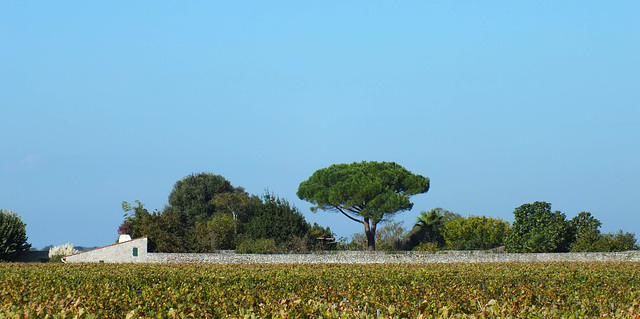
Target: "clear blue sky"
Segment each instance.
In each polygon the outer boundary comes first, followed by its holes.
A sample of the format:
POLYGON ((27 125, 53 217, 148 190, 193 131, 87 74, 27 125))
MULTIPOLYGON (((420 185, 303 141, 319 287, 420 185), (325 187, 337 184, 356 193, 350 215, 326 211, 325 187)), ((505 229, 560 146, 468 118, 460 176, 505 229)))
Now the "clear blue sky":
POLYGON ((440 207, 465 215, 486 215, 512 221, 515 206, 545 200, 570 217, 587 210, 603 222, 603 231, 640 231, 640 1, 626 1, 230 1, 156 1, 60 2, 2 1, 0 9, 0 207, 18 213, 26 223, 30 243, 39 248, 49 244, 102 245, 114 243, 122 218, 121 201, 141 200, 150 209, 162 209, 175 182, 190 173, 209 172, 219 174, 255 195, 268 189, 299 207, 309 221, 329 226, 341 237, 362 231, 361 226, 337 214, 309 212, 309 204, 295 197, 298 185, 320 167, 357 161, 393 161, 432 180, 429 193, 413 197, 414 208, 395 217, 411 227, 420 211, 440 207))

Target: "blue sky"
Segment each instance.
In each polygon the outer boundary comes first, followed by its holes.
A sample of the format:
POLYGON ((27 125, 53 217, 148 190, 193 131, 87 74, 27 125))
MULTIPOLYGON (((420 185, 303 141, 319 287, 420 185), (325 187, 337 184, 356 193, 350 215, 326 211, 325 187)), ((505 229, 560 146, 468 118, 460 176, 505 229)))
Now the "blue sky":
POLYGON ((320 167, 357 161, 393 161, 432 180, 429 193, 413 197, 414 209, 396 216, 410 228, 420 211, 440 207, 465 215, 486 215, 512 221, 515 206, 545 200, 570 217, 587 210, 603 222, 603 231, 625 230, 640 235, 640 103, 640 1, 538 1, 529 3, 508 1, 318 1, 62 2, 0 2, 0 208, 17 212, 26 223, 30 243, 39 248, 49 244, 102 245, 113 243, 122 219, 121 201, 141 200, 149 209, 162 209, 175 182, 190 173, 213 172, 256 195, 268 189, 299 207, 309 221, 328 226, 341 237, 362 231, 361 226, 337 214, 309 212, 309 204, 295 197, 298 185, 320 167))

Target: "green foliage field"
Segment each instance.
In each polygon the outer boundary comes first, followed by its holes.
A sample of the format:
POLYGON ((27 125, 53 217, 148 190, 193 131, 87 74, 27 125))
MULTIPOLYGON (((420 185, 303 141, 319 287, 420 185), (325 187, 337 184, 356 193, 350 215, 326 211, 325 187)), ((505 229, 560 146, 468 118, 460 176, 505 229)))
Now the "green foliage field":
POLYGON ((593 317, 640 318, 640 263, 487 263, 479 264, 284 265, 246 264, 226 265, 208 264, 138 265, 88 264, 80 265, 58 264, 0 264, 0 318, 200 318, 430 318, 589 318, 593 317))

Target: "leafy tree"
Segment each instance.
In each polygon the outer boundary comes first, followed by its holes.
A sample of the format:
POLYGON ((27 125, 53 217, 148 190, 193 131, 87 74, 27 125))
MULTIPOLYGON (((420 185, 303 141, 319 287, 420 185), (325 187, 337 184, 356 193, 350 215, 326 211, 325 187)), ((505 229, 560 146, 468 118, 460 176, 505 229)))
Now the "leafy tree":
POLYGON ((136 238, 144 236, 140 231, 140 221, 149 215, 149 212, 144 208, 144 204, 140 200, 135 200, 136 205, 134 207, 131 203, 124 201, 122 203, 122 208, 125 213, 123 217, 125 218, 118 230, 118 234, 129 234, 132 238, 136 238))
POLYGON ((306 222, 303 216, 295 206, 293 206, 287 201, 271 194, 267 193, 262 196, 262 200, 254 203, 254 215, 245 226, 245 236, 251 239, 274 239, 276 244, 281 244, 295 236, 301 237, 305 237, 310 229, 310 225, 306 222))
POLYGON ((186 252, 190 250, 190 246, 187 236, 189 229, 184 226, 184 217, 179 211, 168 206, 161 212, 156 211, 150 214, 139 200, 135 200, 136 206, 123 200, 122 205, 125 219, 118 230, 118 234, 129 234, 131 237, 136 238, 144 236, 148 236, 148 248, 150 252, 186 252))
POLYGON ((334 212, 338 212, 350 219, 363 225, 369 250, 375 250, 375 237, 377 224, 399 212, 409 210, 414 206, 409 200, 410 196, 427 192, 429 188, 429 179, 412 173, 396 163, 388 162, 355 162, 351 164, 334 164, 329 167, 317 170, 310 178, 299 185, 297 196, 313 204, 312 211, 319 209, 334 212))
POLYGON ((169 196, 169 204, 173 210, 177 209, 180 213, 184 215, 186 225, 189 227, 195 227, 196 222, 206 220, 210 218, 214 213, 216 207, 212 201, 216 195, 224 193, 236 193, 234 192, 244 193, 244 189, 233 187, 230 182, 221 176, 209 173, 200 173, 187 176, 175 183, 174 187, 169 196))
POLYGON ((253 215, 244 226, 244 233, 238 236, 238 251, 256 253, 306 253, 313 250, 322 250, 326 248, 324 242, 319 242, 316 238, 329 238, 334 236, 329 228, 325 228, 315 223, 311 225, 306 221, 298 209, 287 201, 272 194, 266 193, 258 200, 252 200, 253 206, 253 215))
POLYGON ((26 229, 26 225, 16 213, 6 210, 0 210, 0 260, 4 260, 20 252, 27 251, 32 246, 27 243, 26 229))
POLYGON ((193 245, 188 236, 191 229, 184 226, 185 222, 184 216, 177 210, 170 207, 166 207, 161 213, 157 211, 140 216, 139 223, 139 230, 141 234, 148 237, 148 249, 152 252, 191 252, 193 245))
POLYGON ((588 212, 582 212, 569 221, 569 235, 571 239, 571 250, 573 250, 573 245, 580 240, 581 244, 579 245, 584 245, 585 241, 590 240, 593 236, 600 237, 600 232, 599 228, 603 224, 588 212), (581 240, 581 236, 587 236, 581 240))
POLYGON ((198 222, 195 229, 195 250, 198 252, 213 252, 222 249, 235 249, 235 244, 237 221, 229 214, 215 214, 210 220, 198 222))
POLYGON ((584 233, 592 231, 598 231, 602 224, 599 220, 592 216, 590 212, 581 212, 570 221, 570 225, 577 238, 584 233))
POLYGON ((460 218, 446 224, 444 228, 444 236, 446 243, 446 248, 454 250, 471 250, 482 249, 482 250, 494 248, 502 245, 503 240, 509 229, 509 223, 496 218, 488 218, 484 216, 471 216, 466 218, 460 218))
POLYGON ((565 215, 559 211, 551 212, 551 204, 537 201, 532 204, 525 204, 517 208, 514 212, 515 220, 511 229, 505 239, 505 248, 507 252, 564 252, 568 251, 573 238, 565 215))
POLYGON ((220 209, 225 211, 231 214, 233 221, 234 236, 238 235, 238 222, 246 222, 251 214, 251 199, 248 194, 241 192, 237 192, 235 193, 221 193, 216 195, 211 201, 211 203, 220 209))

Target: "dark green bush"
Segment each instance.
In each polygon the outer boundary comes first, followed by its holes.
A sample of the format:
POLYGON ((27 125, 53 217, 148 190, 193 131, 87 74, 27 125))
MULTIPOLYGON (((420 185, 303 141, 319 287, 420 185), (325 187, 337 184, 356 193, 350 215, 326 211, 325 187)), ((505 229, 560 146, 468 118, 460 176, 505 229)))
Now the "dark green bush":
POLYGON ((466 218, 459 218, 444 225, 444 236, 446 243, 446 248, 453 250, 484 250, 502 246, 504 238, 509 230, 509 223, 496 218, 488 218, 484 216, 470 216, 466 218))
POLYGON ((610 233, 602 234, 597 231, 592 231, 586 232, 579 237, 573 245, 571 251, 574 252, 611 252, 622 251, 637 250, 638 248, 634 234, 630 233, 624 233, 620 230, 617 234, 610 233))
POLYGON ((29 250, 31 245, 27 243, 26 226, 21 219, 16 213, 6 210, 0 210, 0 260, 5 260, 20 252, 29 250))
POLYGON ((241 240, 236 249, 236 253, 243 253, 247 254, 251 253, 256 254, 274 254, 279 252, 278 248, 274 239, 255 239, 245 238, 241 240))

